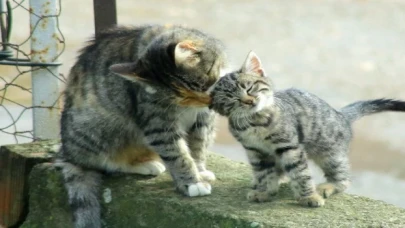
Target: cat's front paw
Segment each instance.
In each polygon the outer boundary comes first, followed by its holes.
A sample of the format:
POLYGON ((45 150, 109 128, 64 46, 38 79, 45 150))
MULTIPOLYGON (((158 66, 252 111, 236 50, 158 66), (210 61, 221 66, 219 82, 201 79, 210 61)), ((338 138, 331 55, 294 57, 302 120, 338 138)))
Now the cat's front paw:
POLYGON ((317 193, 315 193, 309 196, 300 198, 298 201, 299 204, 303 206, 312 207, 320 207, 324 205, 325 203, 325 201, 322 196, 321 196, 317 193))
POLYGON ((205 182, 196 182, 198 183, 191 184, 187 186, 187 195, 191 197, 202 196, 206 195, 210 195, 211 193, 211 189, 212 189, 210 184, 205 182))
POLYGON ((205 181, 214 181, 216 180, 216 176, 215 175, 212 171, 206 170, 202 171, 199 172, 201 178, 205 181))
POLYGON ((269 194, 269 192, 265 191, 254 190, 250 190, 247 195, 247 197, 248 201, 255 202, 267 202, 272 200, 273 196, 275 196, 275 194, 269 194))

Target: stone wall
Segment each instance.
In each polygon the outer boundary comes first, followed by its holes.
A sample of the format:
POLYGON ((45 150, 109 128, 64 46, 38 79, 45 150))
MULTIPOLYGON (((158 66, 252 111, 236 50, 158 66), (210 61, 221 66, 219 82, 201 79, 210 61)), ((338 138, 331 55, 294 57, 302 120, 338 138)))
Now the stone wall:
MULTIPOLYGON (((208 158, 208 167, 216 173, 218 179, 213 185, 212 195, 198 198, 189 198, 179 195, 174 189, 173 182, 167 173, 155 178, 147 178, 135 175, 117 175, 104 178, 102 189, 105 194, 101 196, 102 206, 102 214, 104 227, 118 228, 135 227, 174 227, 178 228, 199 227, 204 228, 217 227, 338 227, 405 227, 405 210, 379 201, 357 196, 345 194, 336 195, 326 201, 326 205, 321 208, 303 208, 296 203, 288 186, 282 186, 280 193, 275 201, 266 203, 250 203, 244 198, 249 188, 251 172, 246 164, 231 161, 221 156, 211 153, 208 158)), ((67 195, 63 186, 61 173, 50 164, 46 162, 34 166, 29 176, 29 212, 21 228, 72 227, 70 209, 67 203, 67 195)), ((36 143, 34 147, 27 144, 15 147, 13 152, 18 154, 20 150, 28 151, 30 147, 35 148, 31 153, 43 152, 52 149, 48 142, 43 142, 44 148, 39 147, 40 143, 36 143)))

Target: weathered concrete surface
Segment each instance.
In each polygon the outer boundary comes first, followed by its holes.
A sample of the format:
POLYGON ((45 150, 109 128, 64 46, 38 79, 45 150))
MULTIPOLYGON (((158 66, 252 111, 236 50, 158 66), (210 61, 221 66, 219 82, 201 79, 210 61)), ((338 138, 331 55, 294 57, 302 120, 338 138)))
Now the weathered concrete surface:
MULTIPOLYGON (((259 204, 246 202, 245 196, 250 182, 250 171, 248 166, 244 164, 233 162, 223 157, 211 153, 208 165, 216 174, 218 179, 213 185, 213 195, 199 198, 186 198, 174 191, 173 182, 167 173, 155 178, 146 178, 134 175, 126 175, 110 177, 106 177, 103 186, 103 190, 107 189, 111 190, 111 203, 103 202, 103 209, 104 227, 118 228, 133 227, 173 227, 180 228, 199 227, 203 228, 222 227, 327 227, 405 227, 405 210, 382 202, 356 196, 343 194, 335 196, 328 200, 325 207, 313 209, 301 207, 292 199, 292 195, 288 187, 283 187, 278 199, 273 202, 259 204)), ((29 215, 22 227, 26 228, 59 227, 57 228, 71 227, 70 212, 67 202, 66 193, 63 187, 61 174, 48 163, 44 163, 33 167, 30 178, 30 190, 29 215)))

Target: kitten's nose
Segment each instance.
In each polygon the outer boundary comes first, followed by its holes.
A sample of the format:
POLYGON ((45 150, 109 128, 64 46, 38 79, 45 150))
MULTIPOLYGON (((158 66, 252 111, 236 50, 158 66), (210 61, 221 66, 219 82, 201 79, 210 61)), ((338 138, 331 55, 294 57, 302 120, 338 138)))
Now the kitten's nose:
POLYGON ((251 96, 247 96, 241 99, 242 103, 244 103, 248 105, 256 105, 257 101, 256 97, 251 96))

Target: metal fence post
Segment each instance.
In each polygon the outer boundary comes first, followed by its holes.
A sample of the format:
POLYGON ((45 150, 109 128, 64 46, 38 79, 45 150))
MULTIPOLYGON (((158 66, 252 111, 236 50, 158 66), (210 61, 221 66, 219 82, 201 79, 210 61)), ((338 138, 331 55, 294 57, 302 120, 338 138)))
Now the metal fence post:
MULTIPOLYGON (((33 126, 34 138, 38 139, 54 139, 59 137, 59 113, 57 108, 53 107, 59 96, 59 82, 57 77, 58 73, 58 66, 49 66, 51 67, 35 69, 32 73, 32 92, 33 96, 32 100, 34 108, 33 110, 33 126), (38 106, 50 108, 35 108, 38 106)), ((48 63, 55 62, 58 55, 58 42, 57 21, 54 16, 58 14, 58 7, 57 0, 30 0, 30 8, 31 12, 30 16, 31 42, 31 62, 48 63)))

